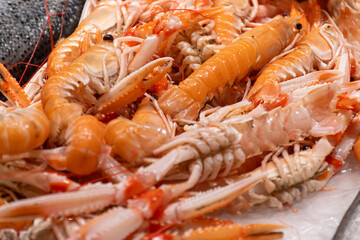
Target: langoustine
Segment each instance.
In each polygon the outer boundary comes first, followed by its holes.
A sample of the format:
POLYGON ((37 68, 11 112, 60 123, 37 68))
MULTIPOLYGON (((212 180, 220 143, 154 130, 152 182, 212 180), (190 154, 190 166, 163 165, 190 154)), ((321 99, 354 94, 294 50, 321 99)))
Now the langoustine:
MULTIPOLYGON (((110 210, 99 216, 95 217, 79 228, 71 237, 75 239, 80 239, 88 237, 94 237, 102 239, 123 239, 131 233, 138 229, 142 223, 151 219, 155 211, 161 208, 167 195, 171 192, 165 192, 160 188, 147 192, 128 202, 129 206, 128 208, 118 206, 110 210)), ((248 178, 220 189, 214 189, 193 198, 179 201, 162 210, 164 214, 153 220, 160 223, 167 224, 176 221, 182 221, 184 216, 177 216, 175 212, 183 212, 187 216, 184 218, 193 218, 217 208, 225 205, 240 194, 247 190, 263 177, 263 175, 248 178), (196 203, 195 205, 190 203, 196 203)), ((0 219, 0 222, 6 221, 10 221, 15 223, 30 220, 35 217, 42 215, 52 217, 78 214, 89 209, 81 208, 73 208, 74 198, 70 197, 71 194, 61 193, 32 199, 41 202, 42 213, 41 214, 35 206, 35 201, 31 204, 19 201, 6 209, 2 209, 3 218, 0 219), (60 199, 68 207, 70 211, 63 211, 61 206, 58 210, 53 209, 56 199, 60 199), (19 207, 27 213, 27 217, 17 217, 19 207), (7 214, 9 218, 5 217, 7 214)), ((85 188, 74 195, 75 199, 81 195, 90 197, 89 191, 97 191, 101 190, 102 186, 89 186, 89 188, 85 188)), ((258 234, 266 233, 280 227, 279 225, 263 225, 259 224, 258 234)), ((93 211, 101 206, 98 204, 100 199, 91 198, 97 202, 94 206, 93 211)), ((235 231, 231 234, 242 234, 235 231)))
MULTIPOLYGON (((222 124, 216 125, 209 124, 202 128, 203 132, 195 130, 194 136, 189 143, 185 141, 186 136, 192 136, 190 131, 176 138, 163 147, 164 153, 161 153, 162 150, 157 150, 159 157, 164 154, 166 155, 168 150, 170 152, 175 148, 181 148, 181 144, 188 149, 183 149, 189 159, 185 159, 183 163, 172 162, 168 163, 161 159, 160 163, 156 163, 157 159, 147 159, 147 162, 154 162, 147 167, 142 168, 135 172, 133 176, 126 177, 123 182, 115 185, 107 184, 98 184, 98 186, 92 186, 86 189, 86 187, 81 190, 66 194, 61 194, 53 195, 54 198, 33 199, 35 203, 38 200, 44 201, 44 208, 50 206, 45 215, 48 214, 52 216, 65 216, 68 214, 81 214, 85 212, 91 212, 95 209, 101 210, 110 204, 120 204, 127 205, 129 208, 119 208, 108 214, 105 214, 97 218, 87 224, 78 232, 78 236, 84 236, 94 234, 102 237, 106 223, 101 220, 108 218, 105 216, 112 216, 112 213, 116 214, 127 213, 129 217, 124 220, 135 220, 136 224, 130 227, 135 228, 139 222, 143 222, 159 220, 153 215, 153 209, 142 209, 143 203, 150 204, 154 204, 154 209, 158 209, 159 205, 166 206, 170 200, 179 196, 185 191, 189 189, 201 180, 205 179, 209 180, 218 177, 223 177, 233 173, 236 171, 238 162, 232 165, 231 149, 224 149, 228 147, 227 144, 219 146, 220 151, 226 151, 226 155, 220 156, 221 154, 216 153, 217 149, 215 142, 212 142, 211 137, 221 137, 223 132, 219 131, 219 135, 215 135, 216 129, 221 129, 220 125, 222 124), (92 209, 93 210, 83 209, 78 209, 78 202, 70 202, 65 199, 71 195, 81 202, 92 199, 94 201, 94 205, 89 203, 84 206, 92 209), (57 200, 66 203, 58 209, 59 211, 53 214, 51 205, 57 200), (166 181, 171 181, 175 179, 181 180, 176 182, 176 188, 171 188, 175 186, 166 185, 166 181), (156 199, 163 199, 158 202, 154 202, 152 198, 147 198, 147 193, 149 196, 156 193, 156 199), (211 142, 210 153, 206 151, 206 143, 211 142), (95 196, 90 195, 96 190, 97 191, 103 190, 99 195, 95 196), (197 138, 196 134, 206 138, 208 142, 197 138), (206 131, 205 127, 209 127, 209 131, 214 131, 210 134, 206 135, 206 131), (173 174, 177 169, 181 170, 183 174, 173 174), (99 228, 93 227, 91 223, 99 224, 99 228), (155 190, 150 188, 156 184, 158 186, 155 190), (182 182, 185 178, 191 176, 187 181, 182 182), (199 156, 205 159, 195 159, 199 156), (165 165, 166 169, 159 169, 165 165), (164 196, 158 196, 157 194, 164 194, 164 196), (221 162, 221 157, 223 157, 224 162, 221 162), (142 212, 139 217, 138 211, 142 212), (204 141, 205 144, 200 143, 204 141), (212 154, 216 155, 218 156, 212 156, 212 154), (189 155, 195 156, 194 158, 189 155), (215 148, 215 154, 213 151, 215 148), (67 213, 66 210, 70 210, 67 213)), ((345 91, 346 87, 345 85, 341 85, 334 84, 322 85, 316 86, 312 89, 322 88, 324 90, 328 86, 328 96, 334 100, 329 105, 335 115, 339 114, 335 117, 331 114, 324 116, 316 115, 319 113, 313 109, 304 115, 312 115, 311 117, 316 118, 317 123, 319 124, 316 129, 321 131, 317 132, 312 132, 310 137, 313 138, 314 136, 319 137, 318 134, 330 135, 334 133, 341 134, 349 123, 351 118, 351 109, 341 110, 333 108, 333 103, 336 102, 331 92, 340 92, 345 91), (326 129, 327 125, 329 122, 334 124, 332 130, 326 129), (321 122, 318 118, 324 117, 327 121, 321 122)), ((279 146, 285 148, 291 149, 292 148, 287 146, 294 144, 290 141, 281 142, 278 147, 278 142, 273 142, 274 148, 269 147, 274 139, 269 138, 264 140, 268 140, 269 145, 265 146, 261 140, 251 137, 254 131, 250 131, 237 138, 240 139, 245 138, 250 142, 255 142, 259 145, 258 148, 265 148, 258 151, 255 147, 252 149, 255 155, 262 155, 269 151, 275 151, 279 150, 279 146)), ((260 121, 261 115, 242 122, 240 122, 227 123, 227 126, 236 125, 240 128, 241 125, 245 126, 250 129, 251 124, 243 124, 253 121, 254 119, 260 121)), ((184 209, 186 209, 183 204, 187 201, 181 201, 170 206, 176 214, 174 216, 184 209)), ((93 113, 91 107, 91 96, 84 105, 88 113, 93 113)), ((289 108, 298 104, 298 107, 305 102, 300 99, 298 103, 290 103, 289 108)), ((264 113, 272 116, 276 111, 280 112, 287 108, 274 109, 274 112, 264 113)), ((79 117, 69 123, 69 126, 76 125, 76 120, 83 119, 79 117)), ((190 208, 189 212, 191 216, 195 216, 197 212, 192 212, 194 208, 190 208)), ((298 141, 302 141, 302 137, 306 138, 310 136, 304 134, 307 136, 301 136, 295 140, 298 141)), ((30 205, 29 213, 39 214, 36 209, 32 212, 30 205)), ((355 90, 357 82, 349 85, 350 90, 353 86, 355 90)), ((19 202, 19 206, 29 204, 29 202, 19 202)), ((65 132, 73 130, 78 128, 69 127, 65 132)), ((286 159, 286 152, 285 150, 282 151, 285 161, 286 159)), ((245 159, 253 153, 246 152, 245 159)), ((175 217, 169 222, 173 221, 182 220, 175 217)), ((236 151, 240 158, 235 160, 240 160, 241 151, 236 151)), ((125 223, 120 225, 122 229, 126 228, 125 223)), ((85 116, 84 118, 91 119, 95 119, 93 117, 85 116)), ((196 200, 193 199, 189 202, 196 203, 196 200)), ((175 153, 171 157, 179 157, 175 153)), ((311 101, 316 101, 319 99, 315 98, 311 101)), ((297 134, 290 133, 292 137, 297 134)), ((101 126, 96 130, 102 130, 101 126)), ((236 141, 236 137, 230 139, 236 141)), ((11 217, 17 218, 16 214, 11 217)), ((324 155, 329 151, 321 153, 324 155)), ((326 140, 321 140, 322 144, 326 140)), ((161 220, 160 222, 164 223, 165 221, 161 220)), ((130 231, 130 229, 125 229, 126 231, 130 231)), ((313 170, 310 175, 314 173, 313 170)), ((132 38, 133 41, 136 38, 132 38)), ((225 201, 223 198, 221 201, 225 201)), ((169 209, 168 212, 172 212, 169 209)), ((327 103, 324 105, 328 106, 327 103)), ((165 215, 169 217, 170 215, 165 215)))
POLYGON ((232 85, 236 79, 241 79, 247 75, 250 71, 260 69, 271 59, 279 54, 291 41, 300 30, 295 27, 300 17, 289 17, 291 18, 278 17, 263 25, 257 27, 243 34, 232 43, 210 58, 199 68, 177 86, 173 86, 164 93, 159 99, 159 104, 165 114, 169 114, 173 117, 194 120, 207 99, 211 99, 216 91, 220 91, 226 85, 232 85), (181 102, 175 102, 171 99, 181 99, 181 102))
POLYGON ((270 102, 277 98, 280 94, 280 86, 278 83, 313 72, 315 70, 323 70, 333 68, 335 61, 339 56, 345 41, 334 25, 320 22, 320 20, 317 20, 303 39, 295 44, 295 45, 286 55, 279 59, 274 61, 264 68, 252 87, 247 97, 250 100, 257 104, 260 102, 270 102))
MULTIPOLYGON (((147 167, 140 169, 124 181, 114 186, 108 184, 102 186, 98 184, 78 192, 62 194, 51 199, 65 199, 72 195, 78 199, 91 197, 93 200, 89 204, 90 212, 103 207, 114 201, 118 204, 123 204, 134 196, 146 191, 169 174, 170 179, 186 179, 191 176, 186 182, 177 184, 178 191, 171 191, 172 187, 164 185, 159 187, 165 191, 171 193, 174 198, 193 186, 198 182, 215 179, 216 176, 225 176, 240 167, 247 158, 262 154, 267 151, 276 151, 282 146, 292 145, 292 141, 300 141, 306 138, 326 136, 344 132, 351 119, 352 111, 336 109, 337 97, 345 91, 357 90, 360 84, 355 82, 341 85, 334 83, 321 86, 310 92, 305 98, 304 102, 290 104, 283 108, 278 108, 247 121, 229 124, 219 124, 215 126, 199 129, 184 133, 155 151, 158 154, 163 153, 163 157, 147 167), (189 168, 189 174, 175 176, 170 170, 181 163, 186 163, 189 168), (277 134, 262 142, 263 136, 268 135, 270 130, 265 128, 266 124, 277 128, 277 134), (102 189, 101 193, 93 194, 93 189, 102 189), (302 120, 302 125, 297 125, 297 117, 302 120), (299 116, 299 112, 304 113, 299 116)), ((83 211, 88 211, 81 200, 77 203, 72 201, 69 205, 57 206, 55 213, 49 207, 47 215, 58 214, 64 211, 74 211, 79 214, 83 211), (79 203, 84 206, 80 209, 76 207, 79 203)), ((21 207, 29 208, 32 202, 36 202, 40 200, 30 199, 15 203, 11 206, 2 209, 5 217, 8 211, 21 213, 21 207)), ((44 197, 43 207, 48 204, 54 204, 50 198, 44 197)), ((34 213, 42 214, 34 209, 34 213)))
POLYGON ((145 157, 151 154, 153 150, 160 146, 175 134, 175 126, 166 118, 157 105, 156 100, 150 97, 151 100, 144 99, 131 120, 124 118, 118 118, 111 121, 107 124, 105 131, 105 142, 112 148, 112 152, 116 154, 126 161, 137 164, 143 162, 145 157))
MULTIPOLYGON (((222 11, 222 7, 215 9, 207 9, 199 13, 180 13, 172 17, 178 16, 183 22, 174 26, 170 17, 166 15, 155 21, 132 29, 134 35, 144 37, 144 39, 137 37, 131 37, 131 33, 117 39, 105 39, 102 43, 93 46, 61 72, 48 79, 42 90, 42 100, 45 112, 52 123, 50 137, 51 141, 60 144, 64 141, 63 136, 70 123, 87 111, 103 114, 107 114, 121 109, 141 96, 158 81, 162 79, 171 66, 172 59, 168 57, 157 59, 150 61, 153 54, 157 53, 160 42, 156 44, 143 56, 144 51, 148 50, 149 43, 156 43, 170 35, 178 29, 185 28, 194 23, 194 19, 215 15, 222 11), (140 46, 135 46, 133 51, 121 54, 121 50, 123 41, 128 42, 134 41, 141 42, 140 46), (94 91, 98 94, 102 94, 98 99, 92 95, 94 91), (150 36, 146 36, 150 28, 152 32, 150 36), (77 98, 81 100, 77 102, 73 100, 77 98), (140 68, 139 64, 144 65, 140 68), (136 54, 132 55, 135 50, 136 54), (90 105, 89 109, 86 105, 90 105)), ((96 169, 97 161, 93 161, 92 167, 85 171, 73 169, 72 171, 81 174, 88 174, 96 169)), ((97 149, 95 156, 101 154, 102 140, 92 147, 97 149)), ((75 141, 68 141, 68 146, 72 145, 75 141)), ((103 138, 98 134, 95 138, 103 138)), ((66 162, 73 162, 67 158, 66 162)), ((72 134, 67 132, 68 137, 72 134)), ((74 164, 79 166, 82 164, 74 164)))
MULTIPOLYGON (((42 101, 45 113, 51 122, 50 140, 54 143, 64 143, 64 133, 69 138, 68 145, 76 144, 72 136, 71 131, 67 128, 78 118, 82 118, 81 116, 86 110, 86 104, 109 104, 114 101, 125 106, 140 97, 144 90, 150 87, 160 78, 164 75, 170 66, 171 60, 170 58, 159 59, 149 63, 142 68, 116 83, 111 83, 113 91, 118 90, 115 94, 109 90, 105 94, 105 89, 109 89, 109 79, 117 80, 120 69, 115 51, 112 51, 114 44, 104 41, 103 45, 95 45, 77 59, 64 71, 48 79, 42 90, 42 101), (92 94, 93 90, 99 94, 104 94, 97 102, 92 94), (154 77, 147 79, 150 81, 142 81, 149 73, 154 73, 154 77), (102 83, 98 78, 104 79, 102 83), (159 73, 157 74, 155 69, 156 67, 159 73), (77 98, 81 101, 73 101, 77 98), (102 68, 105 63, 105 69, 102 68), (122 96, 127 96, 127 99, 122 96)), ((88 174, 95 170, 97 166, 98 160, 87 170, 77 170, 73 168, 73 171, 83 174, 88 174)), ((99 144, 87 146, 98 149, 95 154, 98 159, 102 147, 103 141, 94 140, 93 143, 97 142, 99 144)), ((103 135, 96 131, 95 132, 99 133, 92 136, 97 139, 102 139, 103 135)), ((73 161, 66 158, 67 163, 73 161)), ((93 122, 99 121, 93 117, 93 122)))
MULTIPOLYGON (((203 181, 207 179, 215 179, 216 175, 225 176, 232 170, 239 167, 244 163, 246 159, 263 153, 267 151, 275 151, 281 146, 291 145, 292 141, 299 141, 309 136, 316 137, 314 136, 332 135, 344 131, 351 119, 349 113, 343 112, 339 115, 330 112, 335 111, 331 105, 331 99, 335 100, 337 94, 342 93, 338 85, 335 83, 320 86, 311 91, 304 99, 303 102, 291 103, 282 108, 277 108, 269 112, 261 114, 252 118, 236 121, 238 122, 218 123, 213 126, 196 128, 176 137, 172 140, 155 151, 156 154, 168 152, 163 158, 173 158, 177 156, 176 164, 186 161, 198 159, 203 155, 210 155, 207 157, 201 157, 204 167, 199 181, 203 181), (302 122, 301 126, 297 126, 297 122, 302 122), (334 124, 326 126, 321 124, 329 124, 330 122, 334 124), (321 96, 325 99, 320 103, 321 96)), ((188 176, 182 172, 179 176, 182 180, 188 176)), ((172 173, 172 179, 177 179, 176 174, 172 173)), ((357 88, 357 83, 352 86, 357 88)))
MULTIPOLYGON (((292 149, 282 149, 280 151, 269 153, 262 162, 261 166, 243 175, 247 176, 253 174, 258 174, 259 172, 268 173, 267 177, 259 184, 242 196, 233 207, 237 210, 243 210, 256 205, 275 207, 282 209, 300 200, 310 193, 323 189, 334 174, 340 170, 346 162, 346 159, 351 151, 359 134, 359 116, 356 115, 345 131, 339 136, 331 136, 314 139, 310 141, 306 141, 301 144, 297 143, 292 146, 292 149), (290 155, 288 150, 292 152, 290 155)), ((228 183, 236 181, 236 177, 229 179, 228 183)))
POLYGON ((68 65, 83 53, 86 52, 89 47, 101 41, 103 37, 108 36, 108 34, 118 36, 128 29, 142 14, 146 15, 148 10, 151 13, 157 7, 162 9, 158 4, 153 4, 149 7, 147 3, 143 1, 128 1, 106 0, 102 0, 89 14, 88 16, 81 21, 79 25, 71 35, 59 43, 56 47, 50 54, 48 60, 47 73, 49 77, 64 70, 68 65))
MULTIPOLYGON (((1 115, 0 128, 2 133, 0 140, 1 144, 0 151, 1 172, 0 174, 3 184, 10 184, 12 182, 27 184, 27 186, 33 186, 37 189, 45 192, 58 191, 61 187, 72 189, 77 188, 78 184, 56 173, 45 172, 42 166, 36 163, 30 163, 22 160, 21 156, 41 147, 44 143, 49 135, 50 125, 46 116, 43 112, 39 103, 32 104, 28 97, 16 81, 2 64, 0 65, 1 79, 1 91, 8 97, 8 101, 15 105, 10 107, 0 106, 1 115), (36 168, 38 171, 31 171, 36 168), (16 107, 17 104, 21 106, 16 107)), ((24 191, 24 193, 31 193, 31 189, 28 191, 24 191)))
POLYGON ((9 154, 14 154, 28 151, 41 146, 47 138, 49 133, 49 123, 47 118, 38 106, 30 106, 31 102, 25 93, 16 81, 2 64, 0 64, 0 72, 1 76, 0 89, 9 99, 14 104, 19 104, 21 107, 7 108, 1 105, 1 133, 2 131, 1 140, 0 155, 9 154))

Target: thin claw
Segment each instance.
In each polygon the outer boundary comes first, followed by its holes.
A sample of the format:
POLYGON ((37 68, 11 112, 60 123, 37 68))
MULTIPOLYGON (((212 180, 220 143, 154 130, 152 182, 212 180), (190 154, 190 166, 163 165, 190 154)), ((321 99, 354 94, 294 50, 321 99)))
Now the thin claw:
POLYGON ((7 99, 15 105, 18 105, 22 107, 26 107, 30 105, 31 101, 18 83, 15 78, 13 78, 9 72, 5 67, 4 65, 0 63, 0 76, 1 74, 0 83, 0 90, 4 95, 7 99))
POLYGON ((244 227, 245 229, 244 233, 245 232, 247 236, 254 235, 258 235, 262 233, 269 233, 274 230, 277 229, 284 228, 284 226, 283 225, 273 224, 252 224, 244 227))
POLYGON ((28 184, 36 187, 44 191, 49 192, 62 192, 71 191, 79 188, 81 186, 77 182, 73 181, 65 176, 59 174, 55 172, 42 172, 24 171, 20 171, 8 177, 7 176, 7 180, 28 184))
POLYGON ((254 224, 243 226, 239 224, 227 224, 227 225, 211 227, 202 228, 191 231, 186 232, 183 237, 184 240, 190 240, 197 239, 195 240, 210 239, 216 240, 233 239, 248 239, 247 237, 251 237, 249 239, 260 239, 258 240, 276 239, 281 238, 283 234, 280 232, 274 232, 272 231, 285 227, 281 225, 271 224, 254 224))
POLYGON ((47 195, 16 201, 0 207, 0 222, 12 222, 32 220, 38 217, 52 217, 78 215, 84 213, 88 213, 103 209, 103 208, 115 202, 115 194, 116 190, 113 185, 97 184, 76 192, 55 193, 50 195, 47 195))
POLYGON ((99 98, 98 102, 95 107, 97 112, 106 113, 110 113, 119 110, 143 95, 147 89, 151 88, 157 81, 164 77, 167 72, 170 68, 172 64, 173 59, 169 57, 164 57, 151 62, 134 72, 129 75, 113 86, 109 91, 99 98), (150 77, 146 79, 147 76, 151 76, 150 77))
POLYGON ((143 216, 142 218, 141 212, 134 209, 126 209, 121 207, 117 207, 110 210, 104 214, 91 220, 80 228, 77 233, 74 237, 70 237, 71 240, 80 239, 97 239, 118 240, 126 238, 127 236, 138 228, 139 228, 143 221, 143 216))
POLYGON ((242 180, 226 186, 208 191, 192 198, 170 204, 164 211, 160 218, 160 222, 168 223, 172 223, 181 220, 197 217, 210 212, 216 209, 223 207, 233 201, 235 198, 244 193, 253 187, 262 179, 266 176, 266 173, 261 173, 244 179, 242 180))
POLYGON ((279 83, 281 88, 281 92, 282 94, 291 92, 297 89, 321 83, 339 82, 344 76, 344 75, 341 71, 335 70, 321 70, 323 71, 319 71, 307 74, 303 76, 299 77, 283 82, 279 83))

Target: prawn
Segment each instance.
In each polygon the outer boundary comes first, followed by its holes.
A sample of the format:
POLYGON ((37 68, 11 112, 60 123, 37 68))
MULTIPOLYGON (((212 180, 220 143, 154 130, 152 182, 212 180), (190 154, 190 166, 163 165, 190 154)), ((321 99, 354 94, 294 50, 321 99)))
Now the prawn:
POLYGON ((160 109, 156 109, 156 100, 152 99, 153 103, 149 102, 149 100, 145 98, 137 110, 131 121, 125 118, 114 119, 107 124, 105 131, 105 142, 112 148, 112 152, 120 156, 123 160, 134 163, 141 163, 144 157, 150 155, 154 149, 158 147, 170 138, 172 129, 169 122, 163 114, 159 114, 160 109))
POLYGON ((146 1, 129 1, 107 0, 102 0, 79 25, 71 35, 59 43, 50 54, 48 58, 47 71, 48 78, 63 70, 72 62, 82 54, 87 51, 89 47, 104 40, 118 36, 128 30, 137 19, 144 20, 139 16, 143 15, 145 16, 150 14, 154 11, 159 11, 158 8, 163 9, 162 7, 154 3, 149 6, 146 1))
POLYGON ((41 92, 41 96, 44 112, 52 123, 50 134, 51 141, 60 143, 64 140, 63 135, 68 125, 76 118, 82 115, 88 106, 95 105, 100 107, 104 106, 109 107, 116 104, 116 99, 121 98, 117 101, 124 104, 116 109, 119 109, 141 96, 142 86, 149 88, 160 78, 164 75, 171 64, 171 59, 167 58, 159 59, 149 63, 139 70, 134 72, 115 84, 106 80, 110 79, 114 81, 117 79, 120 69, 115 51, 113 51, 113 44, 105 41, 101 44, 95 45, 77 59, 65 70, 48 79, 44 85, 41 92), (157 75, 153 79, 149 78, 144 82, 143 79, 156 68, 165 65, 164 69, 159 70, 157 75), (99 94, 103 94, 98 100, 92 95, 93 91, 99 94), (133 94, 130 96, 122 97, 127 94, 133 94), (107 90, 112 85, 112 91, 107 90), (102 67, 105 62, 105 68, 102 67), (134 88, 137 92, 132 91, 134 88))
POLYGON ((320 20, 320 16, 318 16, 309 33, 300 41, 295 44, 294 48, 290 50, 287 54, 279 59, 274 61, 262 70, 262 72, 256 80, 247 97, 247 99, 255 103, 256 105, 262 102, 269 102, 273 101, 279 97, 281 91, 278 83, 307 74, 315 70, 322 70, 329 69, 333 67, 337 58, 341 52, 344 40, 341 39, 341 34, 337 31, 336 26, 327 23, 321 24, 320 20))
MULTIPOLYGON (((158 81, 162 79, 171 66, 172 59, 167 57, 154 60, 146 64, 142 67, 138 66, 139 56, 145 57, 142 54, 146 46, 148 39, 151 43, 153 38, 158 39, 157 33, 166 34, 175 30, 167 26, 167 22, 172 20, 167 15, 156 22, 155 27, 149 24, 155 34, 148 37, 145 34, 149 29, 143 25, 135 29, 144 39, 133 59, 127 55, 131 61, 127 66, 127 60, 121 57, 121 49, 120 54, 121 62, 118 61, 120 45, 116 39, 112 42, 111 40, 105 40, 100 44, 95 45, 69 65, 65 70, 49 78, 42 90, 42 101, 44 110, 51 122, 50 143, 59 145, 64 143, 64 134, 69 125, 77 118, 81 116, 88 109, 98 114, 107 114, 119 110, 143 95, 145 91, 151 87, 158 81), (97 99, 93 95, 94 90, 97 94, 103 94, 97 99), (132 72, 126 76, 128 70, 132 72)), ((190 13, 186 12, 178 14, 183 21, 183 23, 175 25, 180 28, 188 26, 194 23, 194 20, 190 17, 194 15, 204 17, 196 13, 190 13)), ((155 47, 141 62, 147 62, 155 52, 157 48, 155 47)), ((222 11, 221 8, 206 10, 211 14, 217 14, 222 11)), ((119 39, 127 39, 131 41, 142 39, 138 37, 125 36, 119 39)), ((98 146, 92 145, 88 147, 97 148, 97 153, 101 152, 101 143, 97 140, 98 146)), ((71 160, 67 158, 66 162, 75 161, 74 165, 78 165, 80 157, 76 157, 71 160)), ((90 169, 94 170, 94 166, 97 166, 97 161, 92 161, 90 169)), ((85 174, 77 171, 78 174, 85 174)), ((91 171, 84 171, 88 173, 91 171)))
POLYGON ((183 118, 193 120, 198 116, 199 111, 203 106, 207 99, 211 100, 217 90, 221 92, 225 85, 233 85, 236 79, 242 79, 253 70, 259 70, 271 59, 276 56, 289 44, 296 34, 300 32, 301 26, 299 22, 299 17, 277 17, 267 23, 257 27, 241 35, 232 43, 210 58, 196 70, 186 79, 177 86, 172 86, 159 97, 159 104, 164 113, 176 118, 183 118))
MULTIPOLYGON (((128 207, 117 206, 100 215, 93 218, 84 224, 73 234, 70 237, 74 239, 93 238, 104 239, 124 239, 147 221, 154 221, 163 224, 175 223, 187 219, 194 218, 226 205, 238 196, 242 194, 252 187, 264 177, 264 174, 249 177, 225 187, 211 190, 201 193, 192 198, 174 202, 165 209, 161 209, 169 200, 173 199, 174 194, 166 189, 157 188, 144 193, 127 202, 128 207), (158 210, 160 214, 159 218, 153 215, 158 210), (183 213, 177 216, 176 212, 183 213)), ((10 203, 5 206, 0 207, 0 223, 5 221, 15 223, 26 221, 43 216, 54 218, 58 216, 72 216, 80 214, 83 212, 92 212, 98 209, 100 210, 111 203, 118 204, 118 199, 112 195, 117 189, 119 185, 106 184, 97 184, 85 187, 79 191, 60 193, 26 199, 10 203), (75 209, 81 202, 82 207, 75 209), (112 199, 105 199, 106 195, 112 199), (26 212, 26 217, 22 214, 26 212)), ((269 228, 262 229, 265 233, 281 226, 269 225, 269 228)), ((173 185, 175 190, 182 185, 173 185)), ((258 233, 262 233, 260 224, 258 233)))
POLYGON ((117 207, 85 224, 79 231, 80 236, 86 235, 101 234, 104 227, 108 227, 107 220, 119 219, 116 225, 125 229, 123 234, 127 235, 136 230, 141 223, 152 218, 155 211, 165 207, 155 219, 161 223, 172 223, 183 219, 195 217, 227 204, 244 191, 249 189, 260 180, 264 178, 267 174, 254 174, 244 182, 240 181, 187 200, 183 200, 166 205, 173 199, 179 196, 200 181, 215 179, 216 175, 223 176, 242 165, 242 161, 252 156, 260 155, 267 151, 276 151, 281 146, 288 146, 307 137, 321 138, 344 132, 351 120, 352 110, 335 108, 339 96, 345 92, 359 89, 360 84, 355 82, 346 84, 331 84, 320 86, 310 92, 305 98, 304 102, 290 104, 283 108, 278 108, 248 121, 229 124, 222 124, 186 132, 180 135, 156 150, 155 154, 163 156, 148 166, 137 170, 134 174, 118 184, 95 184, 76 192, 55 194, 19 201, 0 208, 0 219, 4 221, 21 219, 24 211, 28 213, 27 217, 31 218, 41 215, 53 217, 67 215, 72 215, 99 210, 111 204, 127 204, 128 208, 117 207), (174 184, 164 184, 150 191, 149 189, 168 175, 172 176, 171 169, 176 165, 184 164, 189 161, 190 177, 184 175, 186 182, 174 184), (271 132, 267 126, 273 126, 271 132), (34 204, 41 207, 34 209, 34 204), (123 216, 121 219, 115 216, 123 216), (89 201, 84 204, 85 199, 89 201), (149 206, 144 208, 140 206, 149 206))
POLYGON ((282 157, 278 157, 276 153, 271 156, 271 160, 260 167, 246 174, 246 176, 263 172, 269 173, 259 184, 242 196, 246 201, 246 205, 252 206, 261 204, 282 209, 285 204, 291 204, 300 199, 310 192, 318 191, 323 188, 333 175, 342 168, 355 142, 355 140, 360 130, 359 114, 357 114, 340 137, 336 136, 327 136, 316 140, 315 144, 307 142, 301 144, 297 143, 294 146, 294 153, 290 155, 286 149, 281 151, 282 157))
POLYGON ((89 115, 85 115, 77 118, 72 122, 67 129, 65 136, 67 146, 65 156, 65 161, 66 169, 71 172, 80 175, 87 175, 93 172, 98 168, 99 160, 101 160, 101 153, 103 152, 104 144, 103 145, 104 131, 105 127, 103 123, 99 122, 94 116, 89 115))
POLYGON ((67 144, 65 158, 60 158, 59 161, 49 164, 58 170, 63 168, 80 175, 86 175, 96 170, 98 164, 101 160, 103 147, 103 134, 104 126, 94 116, 82 116, 91 104, 108 104, 107 107, 115 107, 110 104, 113 104, 120 109, 119 104, 125 106, 138 98, 160 78, 165 75, 166 71, 171 65, 171 59, 167 58, 159 59, 151 62, 123 79, 116 84, 112 83, 112 91, 104 92, 108 83, 99 81, 99 78, 104 78, 104 71, 109 78, 116 80, 120 67, 118 64, 116 53, 111 50, 113 46, 109 43, 104 43, 100 45, 95 45, 77 59, 65 70, 48 79, 42 89, 41 95, 44 111, 51 123, 49 144, 56 145, 67 144), (103 95, 98 100, 92 95, 93 91, 103 95), (157 71, 155 68, 163 66, 165 64, 164 68, 157 71), (146 78, 150 73, 154 73, 152 77, 146 78), (106 64, 103 70, 103 60, 106 64))
POLYGON ((36 106, 31 106, 26 108, 13 108, 1 109, 0 118, 0 129, 1 133, 0 140, 1 144, 0 149, 0 155, 9 154, 16 154, 32 150, 39 147, 44 143, 47 138, 49 134, 50 125, 48 120, 45 114, 36 106))
POLYGON ((148 23, 129 29, 125 34, 125 36, 133 36, 145 39, 141 44, 141 46, 137 54, 132 60, 129 65, 129 70, 133 71, 137 69, 141 66, 155 53, 159 56, 166 56, 177 33, 181 30, 183 30, 195 25, 200 21, 208 19, 212 19, 226 11, 225 6, 214 7, 195 11, 191 11, 187 9, 179 11, 167 12, 163 15, 148 23))
POLYGON ((102 0, 80 24, 71 35, 59 43, 50 54, 48 58, 47 69, 48 78, 52 76, 66 68, 72 61, 79 57, 92 42, 100 42, 102 38, 102 32, 109 30, 115 26, 117 22, 116 12, 119 7, 118 1, 114 0, 102 0))
POLYGON ((0 90, 8 97, 9 101, 24 107, 0 107, 0 130, 1 134, 0 139, 0 156, 6 154, 16 154, 32 150, 42 145, 48 137, 50 125, 46 116, 39 107, 39 104, 30 106, 31 102, 21 87, 4 66, 0 63, 0 72, 2 81, 0 81, 0 90))
MULTIPOLYGON (((332 83, 314 87, 315 88, 309 90, 303 101, 291 103, 282 108, 277 108, 271 111, 256 115, 247 119, 225 123, 220 123, 210 126, 191 129, 173 139, 154 151, 154 154, 163 154, 162 160, 168 164, 175 156, 173 170, 169 172, 170 180, 179 179, 187 179, 188 175, 183 173, 177 175, 178 169, 176 166, 180 163, 187 162, 193 160, 189 166, 189 174, 191 174, 191 166, 196 163, 202 165, 202 172, 198 176, 198 182, 202 182, 206 180, 212 180, 219 176, 226 176, 230 172, 238 168, 249 158, 260 155, 268 151, 277 151, 281 146, 285 147, 291 145, 293 141, 298 142, 307 137, 319 137, 337 134, 345 130, 351 119, 348 111, 333 109, 333 103, 330 104, 331 100, 336 101, 337 95, 348 87, 355 89, 359 88, 359 83, 342 84, 332 83), (313 124, 314 119, 319 124, 313 124), (300 125, 296 124, 299 122, 303 123, 300 125)), ((353 106, 357 103, 352 103, 348 106, 353 106)))

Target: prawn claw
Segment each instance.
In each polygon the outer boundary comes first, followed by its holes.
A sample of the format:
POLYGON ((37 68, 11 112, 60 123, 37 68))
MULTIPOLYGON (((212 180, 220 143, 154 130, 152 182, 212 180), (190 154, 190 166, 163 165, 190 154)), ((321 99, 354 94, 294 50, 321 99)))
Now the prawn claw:
POLYGON ((124 107, 135 100, 140 97, 166 74, 170 68, 172 64, 173 59, 169 57, 164 57, 151 62, 145 65, 141 68, 135 71, 120 81, 115 84, 110 90, 98 99, 98 102, 95 106, 95 111, 105 114, 114 112, 124 107))

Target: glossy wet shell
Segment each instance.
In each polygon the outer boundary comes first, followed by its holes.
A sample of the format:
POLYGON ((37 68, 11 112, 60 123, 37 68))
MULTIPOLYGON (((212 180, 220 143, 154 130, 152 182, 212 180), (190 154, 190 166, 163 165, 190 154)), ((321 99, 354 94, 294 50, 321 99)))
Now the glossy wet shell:
POLYGON ((16 154, 32 150, 40 146, 44 143, 47 138, 49 134, 50 125, 48 120, 43 112, 39 110, 34 107, 12 109, 9 109, 7 113, 0 113, 0 155, 7 154, 16 154))

